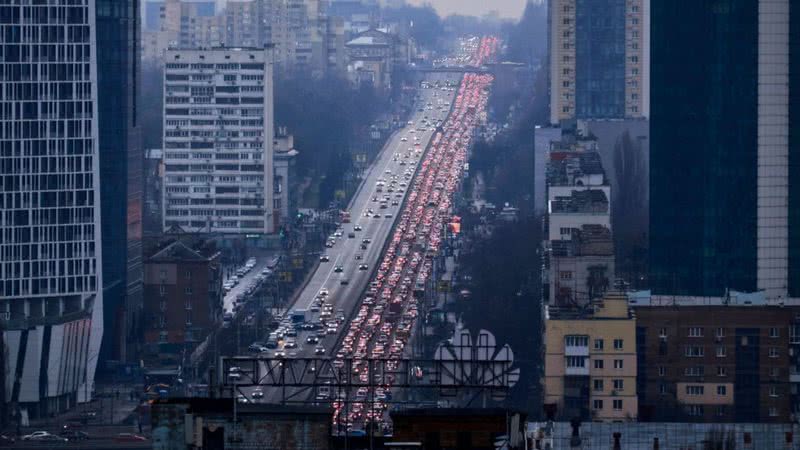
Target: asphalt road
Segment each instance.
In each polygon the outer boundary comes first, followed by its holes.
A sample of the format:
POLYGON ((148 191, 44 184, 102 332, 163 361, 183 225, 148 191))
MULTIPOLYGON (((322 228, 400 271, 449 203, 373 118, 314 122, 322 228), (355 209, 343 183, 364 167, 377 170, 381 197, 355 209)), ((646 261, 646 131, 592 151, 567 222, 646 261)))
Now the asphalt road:
MULTIPOLYGON (((398 175, 398 182, 403 181, 410 185, 402 176, 407 169, 416 170, 423 154, 417 153, 416 159, 406 159, 406 165, 401 165, 402 157, 396 158, 396 154, 406 154, 419 143, 419 149, 425 150, 435 131, 431 125, 421 125, 421 121, 425 116, 434 123, 446 120, 456 91, 444 91, 440 89, 420 89, 420 101, 416 104, 411 119, 412 125, 407 125, 392 136, 366 174, 361 186, 350 204, 351 223, 341 225, 342 237, 336 238, 336 243, 324 253, 329 257, 330 262, 321 262, 310 280, 289 310, 306 310, 306 322, 318 322, 319 312, 308 312, 316 295, 324 288, 328 290, 328 302, 333 304, 334 314, 341 309, 348 320, 357 308, 361 298, 382 255, 384 246, 397 219, 407 192, 386 192, 391 175, 398 175), (377 196, 379 200, 386 196, 399 202, 393 207, 389 201, 387 209, 380 209, 380 203, 372 200, 377 196), (386 180, 386 185, 381 193, 375 191, 379 179, 386 180), (378 218, 364 216, 370 208, 382 216, 378 218), (366 249, 361 249, 363 239, 371 239, 366 249), (359 264, 367 264, 367 270, 359 270, 359 264), (425 132, 415 131, 422 126, 426 128, 425 132), (429 102, 435 109, 425 109, 429 102), (353 231, 357 225, 361 227, 362 231, 353 231), (336 272, 336 266, 341 266, 342 272, 336 272), (355 238, 348 238, 349 233, 355 233, 355 238), (385 214, 391 214, 392 218, 385 218, 385 214), (361 259, 356 261, 356 255, 360 255, 361 259), (348 280, 344 286, 342 280, 348 280)), ((284 342, 278 347, 292 357, 313 357, 315 344, 306 344, 306 337, 317 332, 300 331, 296 337, 297 349, 283 349, 284 342)), ((342 323, 334 334, 326 335, 319 343, 326 348, 325 355, 329 357, 347 327, 342 323)), ((263 388, 264 398, 254 401, 269 403, 280 403, 282 396, 281 390, 263 388)), ((427 81, 447 80, 458 81, 458 76, 451 74, 429 74, 427 81)), ((251 401, 254 388, 240 388, 240 392, 251 401)))

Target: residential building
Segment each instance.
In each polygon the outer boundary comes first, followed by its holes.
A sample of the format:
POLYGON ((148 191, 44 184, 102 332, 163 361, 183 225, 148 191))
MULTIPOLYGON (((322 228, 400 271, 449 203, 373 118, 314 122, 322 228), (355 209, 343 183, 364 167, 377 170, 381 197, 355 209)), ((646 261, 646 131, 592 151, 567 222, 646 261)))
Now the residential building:
POLYGON ((599 299, 612 284, 615 278, 614 251, 611 216, 611 190, 597 148, 595 139, 579 127, 567 126, 563 128, 540 128, 536 130, 537 141, 535 151, 545 155, 534 156, 535 160, 546 160, 546 169, 536 168, 537 172, 545 172, 545 197, 547 201, 547 209, 544 218, 543 264, 542 269, 543 297, 551 306, 582 307, 594 300, 599 299), (541 148, 546 143, 550 146, 547 150, 541 148))
POLYGON ((793 179, 800 171, 800 126, 795 119, 800 112, 800 60, 800 4, 788 0, 724 1, 710 3, 685 1, 652 2, 652 87, 650 189, 650 284, 654 295, 724 297, 728 290, 747 292, 763 291, 768 301, 778 303, 790 297, 800 297, 800 183, 793 179))
POLYGON ((100 361, 136 362, 137 348, 141 339, 140 333, 142 302, 142 242, 143 178, 143 152, 138 102, 140 76, 139 51, 139 35, 140 17, 138 0, 96 0, 96 36, 98 65, 104 69, 97 72, 98 100, 98 141, 100 169, 99 176, 101 180, 119 180, 100 184, 102 224, 104 312, 105 332, 100 361))
MULTIPOLYGON (((104 331, 103 254, 100 201, 101 144, 98 139, 98 116, 103 110, 98 104, 96 26, 94 1, 56 1, 46 5, 0 0, 0 27, 5 33, 0 49, 0 71, 2 94, 0 98, 0 220, 0 340, 0 354, 4 381, 0 394, 0 401, 15 406, 9 413, 34 418, 50 416, 90 399, 104 331), (47 32, 57 28, 61 33, 47 32)), ((120 246, 124 251, 126 238, 123 233, 120 246)), ((124 171, 121 180, 124 185, 128 177, 124 171)), ((121 208, 127 203, 123 197, 121 208)))
POLYGON ((685 300, 677 303, 651 302, 638 300, 635 308, 637 332, 639 419, 650 421, 781 423, 790 422, 798 410, 797 396, 800 378, 797 361, 800 348, 800 306, 772 306, 759 302, 731 300, 725 303, 685 300))
POLYGON ((204 50, 170 50, 167 54, 164 90, 164 176, 163 229, 177 225, 187 231, 236 235, 274 233, 279 218, 273 211, 273 89, 271 47, 262 49, 248 48, 219 48, 204 50))
POLYGON ((577 417, 583 420, 602 421, 619 421, 636 420, 638 408, 637 389, 636 318, 629 309, 626 296, 616 293, 608 293, 602 300, 584 308, 563 308, 544 306, 544 378, 543 383, 545 408, 555 411, 554 418, 570 419, 577 417))
POLYGON ((548 271, 549 276, 548 301, 550 305, 566 307, 571 306, 583 306, 600 297, 613 285, 615 271, 614 258, 614 247, 610 229, 601 225, 583 225, 579 228, 571 229, 570 238, 551 241, 548 271))
POLYGON ((600 118, 647 117, 649 105, 647 97, 649 84, 648 45, 649 24, 648 19, 649 0, 551 0, 549 9, 550 101, 550 123, 556 125, 562 120, 600 118))
POLYGON ((178 240, 170 243, 159 249, 144 261, 145 322, 144 339, 146 360, 150 363, 181 366, 187 364, 182 359, 184 355, 189 355, 198 343, 202 342, 212 329, 220 322, 222 314, 222 269, 220 254, 212 244, 202 241, 191 244, 178 240))

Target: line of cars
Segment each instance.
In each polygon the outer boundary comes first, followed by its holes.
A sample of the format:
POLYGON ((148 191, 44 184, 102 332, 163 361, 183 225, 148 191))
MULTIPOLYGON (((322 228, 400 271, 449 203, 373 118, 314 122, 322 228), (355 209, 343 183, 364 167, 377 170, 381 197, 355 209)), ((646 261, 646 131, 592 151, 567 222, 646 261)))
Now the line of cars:
MULTIPOLYGON (((370 393, 366 387, 357 388, 352 398, 334 400, 334 426, 342 426, 350 432, 371 421, 386 427, 387 397, 391 395, 392 375, 369 373, 368 358, 389 359, 386 369, 390 371, 400 363, 391 364, 403 357, 419 311, 414 292, 424 286, 432 271, 432 258, 441 247, 443 226, 450 220, 451 201, 461 179, 474 129, 485 121, 485 114, 491 75, 465 74, 455 99, 452 112, 443 125, 442 131, 434 135, 430 149, 420 164, 417 176, 409 188, 407 201, 400 213, 400 218, 378 268, 363 298, 359 308, 335 354, 334 367, 345 368, 345 360, 350 358, 353 382, 368 383, 371 375, 379 385, 370 393)), ((482 62, 493 53, 497 43, 495 38, 484 38, 475 51, 479 56, 477 62, 482 62)))
MULTIPOLYGON (((54 434, 47 431, 35 431, 21 437, 21 441, 29 442, 56 443, 63 443, 89 440, 90 436, 87 432, 70 428, 66 428, 58 434, 54 434)), ((145 442, 149 439, 145 437, 134 433, 120 433, 110 438, 116 442, 145 442)), ((14 439, 3 435, 3 439, 0 439, 0 444, 14 444, 14 439)))

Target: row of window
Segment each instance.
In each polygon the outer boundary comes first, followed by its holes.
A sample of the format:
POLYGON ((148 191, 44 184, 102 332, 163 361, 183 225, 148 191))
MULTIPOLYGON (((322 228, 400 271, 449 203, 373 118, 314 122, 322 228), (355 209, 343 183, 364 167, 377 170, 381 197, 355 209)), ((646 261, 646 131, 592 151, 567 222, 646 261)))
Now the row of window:
MULTIPOLYGON (((623 409, 623 399, 612 399, 612 409, 618 411, 623 409)), ((592 408, 595 410, 602 410, 604 407, 604 401, 601 399, 594 399, 592 403, 592 408)))
MULTIPOLYGON (((565 358, 566 368, 587 368, 586 363, 589 357, 581 356, 566 356, 565 358)), ((604 359, 593 359, 593 365, 595 369, 604 369, 604 359)), ((623 369, 624 365, 624 361, 621 359, 613 359, 613 369, 623 369)))
MULTIPOLYGON (((688 337, 705 337, 705 328, 701 327, 689 327, 687 331, 688 337)), ((770 327, 768 331, 768 336, 771 338, 780 338, 780 329, 777 327, 770 327)), ((726 336, 726 329, 722 327, 716 327, 714 335, 717 338, 721 338, 726 336)), ((668 337, 668 332, 667 328, 659 328, 659 337, 664 338, 668 337)))
MULTIPOLYGON (((589 338, 588 336, 580 335, 567 335, 565 338, 565 345, 569 347, 575 346, 580 347, 587 347, 589 338)), ((603 350, 605 346, 604 339, 598 338, 593 340, 593 348, 596 350, 603 350)), ((613 348, 616 350, 623 350, 624 346, 624 339, 613 339, 613 348)))
MULTIPOLYGON (((705 357, 705 346, 689 345, 685 347, 685 357, 705 357)), ((723 345, 719 345, 715 347, 716 349, 716 357, 727 357, 727 347, 723 345)), ((780 358, 780 352, 777 347, 768 347, 768 356, 771 358, 780 358)))
MULTIPOLYGON (((593 379, 593 390, 601 393, 604 389, 604 379, 593 379)), ((613 379, 613 389, 619 391, 624 389, 624 379, 613 379)))

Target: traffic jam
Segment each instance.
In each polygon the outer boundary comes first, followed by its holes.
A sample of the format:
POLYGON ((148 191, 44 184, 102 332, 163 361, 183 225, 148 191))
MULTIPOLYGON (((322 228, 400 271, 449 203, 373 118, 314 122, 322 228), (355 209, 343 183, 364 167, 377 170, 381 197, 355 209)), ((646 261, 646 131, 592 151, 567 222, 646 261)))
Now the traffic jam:
MULTIPOLYGON (((486 107, 492 76, 466 72, 461 82, 450 114, 432 140, 408 189, 408 197, 401 210, 399 219, 387 245, 383 257, 341 342, 334 355, 333 365, 341 370, 350 361, 349 369, 354 383, 361 384, 370 382, 369 377, 373 375, 372 390, 361 386, 346 399, 344 392, 334 394, 334 430, 350 432, 360 430, 370 421, 387 430, 387 403, 391 398, 394 379, 391 374, 369 373, 369 359, 384 359, 386 373, 396 369, 399 364, 394 362, 408 356, 407 347, 416 320, 420 313, 417 299, 413 293, 423 289, 432 272, 432 258, 439 250, 442 243, 444 226, 451 221, 451 207, 454 193, 458 190, 468 157, 468 149, 475 129, 486 121, 486 107)), ((498 43, 495 37, 483 37, 465 62, 472 66, 482 66, 496 51, 498 43)))

